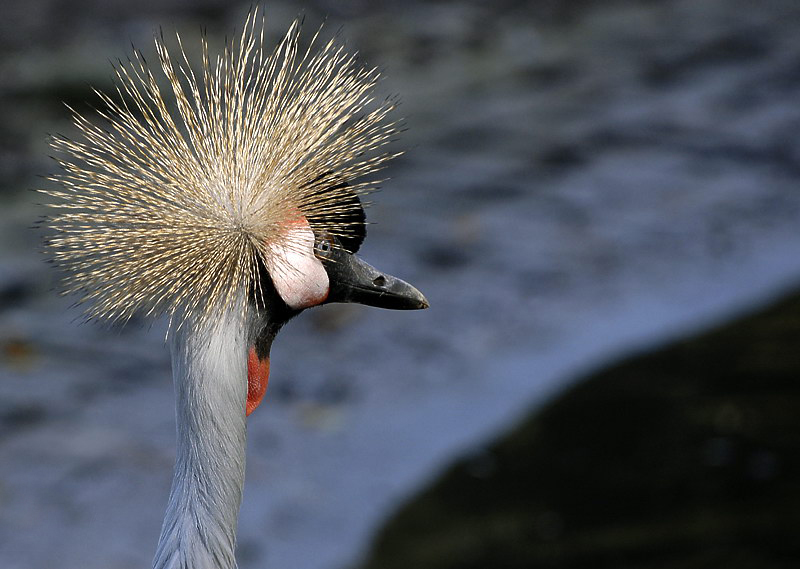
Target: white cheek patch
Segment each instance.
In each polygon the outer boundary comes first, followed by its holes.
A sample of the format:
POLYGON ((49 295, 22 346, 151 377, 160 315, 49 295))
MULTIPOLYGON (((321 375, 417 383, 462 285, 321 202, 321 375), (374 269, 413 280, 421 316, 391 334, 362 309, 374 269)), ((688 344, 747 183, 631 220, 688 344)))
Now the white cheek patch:
POLYGON ((280 242, 269 244, 270 253, 266 264, 277 292, 289 307, 297 309, 306 308, 320 304, 327 298, 329 291, 329 278, 320 260, 316 258, 313 251, 315 239, 313 232, 305 220, 291 227, 280 242))

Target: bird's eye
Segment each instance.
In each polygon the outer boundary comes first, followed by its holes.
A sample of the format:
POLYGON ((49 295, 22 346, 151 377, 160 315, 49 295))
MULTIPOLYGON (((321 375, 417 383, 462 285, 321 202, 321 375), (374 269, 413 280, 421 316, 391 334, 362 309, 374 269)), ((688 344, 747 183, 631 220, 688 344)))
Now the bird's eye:
POLYGON ((328 238, 323 238, 316 244, 316 249, 318 253, 324 256, 330 252, 332 248, 331 242, 328 238))

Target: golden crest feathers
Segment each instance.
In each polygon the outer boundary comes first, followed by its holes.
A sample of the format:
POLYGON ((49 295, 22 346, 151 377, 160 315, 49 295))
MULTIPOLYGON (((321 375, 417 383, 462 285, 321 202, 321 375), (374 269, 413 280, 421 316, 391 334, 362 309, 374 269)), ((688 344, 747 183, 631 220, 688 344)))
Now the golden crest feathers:
POLYGON ((51 197, 47 248, 56 263, 66 269, 65 290, 90 302, 89 316, 122 321, 136 313, 167 314, 180 321, 188 313, 204 318, 220 307, 228 307, 254 286, 259 264, 270 254, 270 245, 283 238, 286 226, 302 215, 336 235, 348 235, 347 208, 360 207, 351 196, 373 190, 375 182, 361 181, 395 155, 382 149, 398 131, 397 123, 387 119, 394 102, 376 102, 372 94, 380 73, 363 66, 332 39, 318 48, 319 31, 306 51, 297 49, 301 24, 296 20, 273 52, 265 52, 263 14, 251 10, 240 36, 212 61, 206 39, 202 39, 202 61, 196 74, 177 35, 179 57, 173 60, 161 36, 155 42, 161 70, 169 86, 164 90, 138 50, 129 62, 115 67, 117 96, 96 92, 103 101, 102 126, 73 111, 78 138, 54 137, 52 144, 62 171, 50 178, 62 188, 41 191, 51 197))

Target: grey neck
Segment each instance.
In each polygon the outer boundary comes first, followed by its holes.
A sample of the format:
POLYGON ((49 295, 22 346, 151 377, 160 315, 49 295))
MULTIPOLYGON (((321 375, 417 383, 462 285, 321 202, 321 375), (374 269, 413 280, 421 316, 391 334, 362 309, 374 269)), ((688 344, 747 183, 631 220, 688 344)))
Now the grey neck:
POLYGON ((236 567, 234 555, 238 518, 244 480, 246 436, 245 404, 247 393, 247 352, 249 343, 247 327, 241 312, 234 310, 201 328, 186 323, 183 328, 172 335, 171 345, 176 403, 177 435, 177 453, 174 475, 167 509, 154 562, 153 569, 232 569, 236 567))

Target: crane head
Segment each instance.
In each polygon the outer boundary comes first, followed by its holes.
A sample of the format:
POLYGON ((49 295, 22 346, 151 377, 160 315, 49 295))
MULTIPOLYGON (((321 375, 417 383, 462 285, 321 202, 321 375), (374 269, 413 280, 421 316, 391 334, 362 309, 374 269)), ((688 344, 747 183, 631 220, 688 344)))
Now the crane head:
POLYGON ((271 342, 284 323, 306 308, 332 302, 352 302, 392 309, 427 308, 425 297, 411 285, 375 269, 355 256, 365 236, 365 216, 359 197, 377 188, 373 174, 400 153, 386 149, 400 131, 403 122, 390 117, 397 104, 393 98, 380 99, 373 93, 381 73, 337 45, 336 38, 323 42, 316 33, 306 49, 299 46, 300 21, 294 22, 275 50, 265 45, 264 15, 258 9, 251 11, 240 34, 229 42, 221 57, 210 57, 207 39, 201 39, 202 60, 193 67, 178 35, 172 55, 163 36, 156 37, 157 62, 168 88, 163 88, 140 51, 116 67, 116 96, 97 92, 102 104, 97 118, 72 111, 76 137, 55 136, 51 142, 61 171, 48 178, 59 188, 40 190, 50 198, 46 248, 57 265, 65 271, 64 292, 78 294, 90 317, 123 323, 134 315, 168 316, 171 331, 211 329, 221 314, 240 313, 242 329, 250 334, 248 413, 260 399, 266 387, 271 342))
MULTIPOLYGON (((300 215, 287 228, 285 238, 270 247, 271 254, 261 272, 258 289, 251 297, 262 314, 248 360, 248 395, 246 409, 248 415, 259 405, 266 391, 270 369, 269 355, 272 342, 283 325, 305 309, 329 303, 355 303, 382 308, 407 310, 428 308, 428 301, 418 289, 401 279, 380 271, 360 258, 356 253, 364 239, 366 231, 364 212, 357 195, 345 189, 346 183, 337 188, 339 198, 349 203, 349 208, 338 208, 338 215, 349 217, 351 231, 340 237, 322 228, 314 230, 306 218, 300 215)), ((326 227, 314 220, 315 225, 326 227)))

